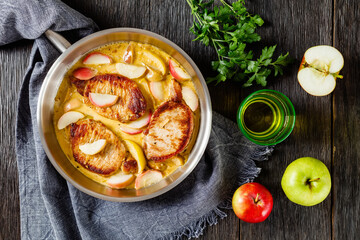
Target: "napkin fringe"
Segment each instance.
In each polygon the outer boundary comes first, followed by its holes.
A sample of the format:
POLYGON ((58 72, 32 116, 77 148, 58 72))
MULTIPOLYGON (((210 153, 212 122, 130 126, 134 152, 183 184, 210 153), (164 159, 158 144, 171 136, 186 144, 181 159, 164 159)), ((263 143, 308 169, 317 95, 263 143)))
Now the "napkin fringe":
POLYGON ((218 207, 217 207, 204 216, 194 222, 183 228, 178 231, 174 232, 169 235, 159 239, 162 240, 178 240, 185 236, 189 239, 193 238, 197 238, 203 235, 203 231, 207 226, 211 226, 217 224, 219 218, 222 219, 228 216, 227 215, 227 214, 218 207))
POLYGON ((266 146, 261 149, 257 149, 257 151, 253 151, 252 155, 250 157, 251 160, 256 161, 263 161, 268 160, 268 158, 272 153, 274 149, 275 146, 266 146))

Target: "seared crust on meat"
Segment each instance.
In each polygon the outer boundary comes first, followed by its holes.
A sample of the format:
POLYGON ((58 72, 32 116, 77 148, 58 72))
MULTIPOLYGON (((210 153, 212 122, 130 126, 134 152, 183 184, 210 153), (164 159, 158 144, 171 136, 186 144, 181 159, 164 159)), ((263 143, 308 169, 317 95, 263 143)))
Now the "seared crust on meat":
POLYGON ((86 120, 81 120, 76 123, 71 124, 70 133, 70 140, 74 158, 76 162, 80 164, 84 167, 91 171, 99 174, 108 175, 113 173, 117 171, 120 167, 125 158, 126 150, 124 145, 114 133, 105 127, 101 122, 90 119, 84 119, 86 120), (107 143, 104 149, 98 153, 94 155, 87 155, 80 150, 79 147, 81 145, 94 142, 101 139, 105 139, 107 143))
POLYGON ((189 142, 193 131, 194 125, 193 114, 190 108, 185 104, 181 102, 167 101, 158 107, 152 116, 148 128, 144 131, 143 148, 147 159, 157 161, 162 161, 182 152, 185 149, 189 142))
POLYGON ((126 174, 132 173, 133 174, 138 172, 138 164, 136 160, 130 155, 122 162, 121 170, 126 174))
POLYGON ((99 114, 107 118, 124 122, 135 120, 143 115, 146 110, 146 101, 141 91, 135 82, 125 77, 113 74, 108 74, 104 75, 98 75, 87 81, 73 79, 72 82, 77 88, 79 93, 84 96, 84 102, 99 114), (109 107, 97 107, 92 104, 89 99, 89 93, 111 94, 119 96, 119 100, 113 105, 109 107))
POLYGON ((182 101, 182 88, 179 82, 177 81, 173 78, 170 83, 170 97, 172 101, 178 102, 182 101))

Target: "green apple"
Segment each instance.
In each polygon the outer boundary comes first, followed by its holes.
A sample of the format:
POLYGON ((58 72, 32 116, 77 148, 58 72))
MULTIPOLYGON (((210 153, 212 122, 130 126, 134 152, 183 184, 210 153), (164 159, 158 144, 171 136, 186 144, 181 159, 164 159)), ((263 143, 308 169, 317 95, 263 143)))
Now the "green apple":
POLYGON ((327 197, 330 192, 331 188, 331 177, 326 165, 319 160, 311 157, 304 157, 296 160, 291 163, 286 169, 283 175, 281 183, 283 190, 288 198, 293 202, 300 205, 307 206, 312 206, 317 204, 323 201, 327 197))

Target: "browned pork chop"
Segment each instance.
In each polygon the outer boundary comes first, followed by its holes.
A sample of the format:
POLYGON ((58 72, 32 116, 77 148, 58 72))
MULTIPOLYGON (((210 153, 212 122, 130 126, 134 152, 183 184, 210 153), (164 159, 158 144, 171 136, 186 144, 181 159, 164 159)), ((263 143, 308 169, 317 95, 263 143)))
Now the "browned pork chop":
POLYGON ((125 158, 126 150, 123 144, 114 133, 105 127, 101 122, 90 119, 81 120, 76 123, 71 124, 70 133, 70 140, 74 158, 76 162, 80 164, 84 167, 91 171, 99 174, 108 175, 113 173, 117 171, 120 167, 125 158), (106 145, 104 149, 98 153, 94 155, 88 155, 82 152, 79 148, 79 146, 87 143, 91 143, 101 139, 106 139, 106 145))
POLYGON ((167 101, 157 108, 151 118, 148 128, 144 131, 143 148, 147 159, 157 161, 163 161, 183 151, 189 143, 193 130, 194 125, 193 114, 189 107, 181 101, 167 101))
POLYGON ((77 87, 79 93, 84 96, 85 102, 88 106, 90 106, 99 114, 107 118, 124 122, 135 120, 143 115, 146 110, 146 101, 141 91, 135 82, 125 77, 113 74, 108 74, 104 75, 98 75, 87 81, 72 79, 72 83, 77 87), (116 95, 119 96, 118 102, 109 107, 100 107, 93 105, 89 99, 89 93, 95 93, 116 95))

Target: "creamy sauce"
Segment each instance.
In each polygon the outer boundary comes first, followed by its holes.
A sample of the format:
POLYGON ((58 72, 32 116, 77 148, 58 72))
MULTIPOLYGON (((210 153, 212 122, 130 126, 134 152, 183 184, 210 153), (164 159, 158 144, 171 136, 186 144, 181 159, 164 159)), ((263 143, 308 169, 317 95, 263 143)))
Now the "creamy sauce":
MULTIPOLYGON (((80 67, 86 67, 83 63, 83 57, 71 67, 65 76, 60 86, 55 100, 54 111, 54 117, 53 122, 58 141, 63 151, 70 161, 78 170, 91 179, 95 181, 108 186, 106 182, 110 176, 106 176, 92 172, 85 168, 75 161, 72 151, 70 141, 70 136, 69 126, 61 130, 57 128, 58 119, 65 113, 64 107, 70 100, 77 99, 80 106, 72 110, 83 113, 88 118, 100 121, 122 140, 132 140, 142 147, 143 133, 132 135, 125 133, 120 130, 119 126, 123 124, 118 121, 106 118, 98 114, 89 106, 83 103, 84 99, 77 91, 76 87, 70 83, 70 78, 74 70, 80 67)), ((169 84, 172 78, 173 78, 169 71, 168 62, 171 57, 166 53, 159 49, 151 45, 132 42, 135 54, 133 64, 141 66, 144 61, 143 51, 149 51, 161 58, 164 62, 167 68, 164 78, 165 100, 160 102, 153 97, 149 89, 149 81, 145 78, 146 74, 140 78, 131 80, 136 82, 146 100, 148 108, 153 111, 162 103, 169 99, 169 84)), ((118 42, 112 44, 106 45, 92 51, 100 52, 109 56, 112 58, 112 64, 107 64, 86 66, 97 70, 97 75, 108 74, 106 73, 118 74, 115 64, 123 61, 124 54, 130 42, 118 42)), ((195 142, 199 124, 200 112, 199 107, 194 113, 194 129, 191 140, 187 148, 181 155, 185 162, 187 161, 189 154, 195 142)), ((164 177, 168 176, 178 168, 180 164, 175 158, 171 158, 163 162, 162 166, 167 167, 161 171, 164 177)), ((180 85, 189 87, 196 92, 192 80, 182 81, 180 85)), ((134 182, 126 187, 127 188, 134 188, 134 182)), ((151 167, 147 166, 144 171, 151 167)))

